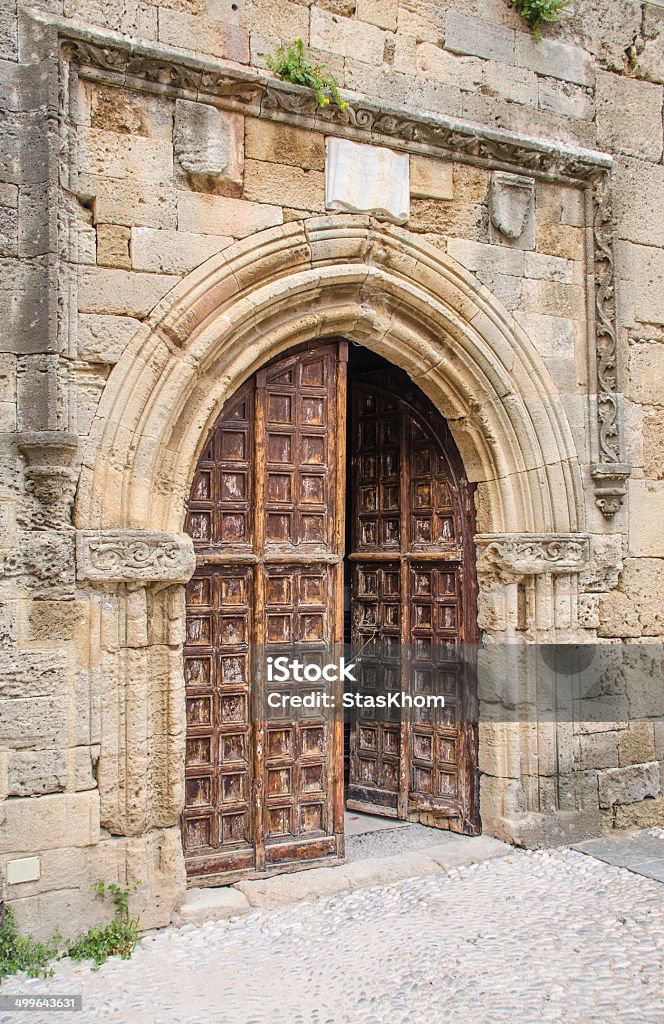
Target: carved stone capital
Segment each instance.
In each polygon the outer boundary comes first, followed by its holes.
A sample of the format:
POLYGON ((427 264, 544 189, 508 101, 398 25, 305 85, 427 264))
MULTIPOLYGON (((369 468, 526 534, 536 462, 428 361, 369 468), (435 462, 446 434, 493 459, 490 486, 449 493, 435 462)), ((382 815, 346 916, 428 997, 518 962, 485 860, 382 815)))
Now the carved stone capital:
POLYGON ((590 537, 585 534, 480 534, 475 537, 478 558, 477 563, 478 574, 493 576, 504 582, 532 575, 543 574, 579 573, 587 567, 590 559, 590 537))
POLYGON ((631 471, 631 466, 623 464, 611 463, 591 466, 591 474, 595 484, 596 503, 606 518, 610 520, 619 510, 626 493, 626 481, 631 471))
POLYGON ((76 534, 76 553, 77 575, 78 580, 100 583, 139 582, 145 583, 152 582, 184 583, 189 580, 195 570, 195 557, 193 543, 188 536, 164 532, 111 530, 107 531, 80 531, 76 534))

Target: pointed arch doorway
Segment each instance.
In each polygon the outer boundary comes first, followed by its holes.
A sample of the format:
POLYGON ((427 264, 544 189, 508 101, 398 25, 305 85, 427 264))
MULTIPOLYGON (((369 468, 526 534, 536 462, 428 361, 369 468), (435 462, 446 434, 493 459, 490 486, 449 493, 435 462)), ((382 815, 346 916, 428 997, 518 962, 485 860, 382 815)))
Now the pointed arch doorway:
POLYGON ((367 350, 338 338, 299 346, 273 360, 248 379, 226 403, 200 452, 188 500, 186 529, 194 541, 198 567, 186 590, 187 629, 184 653, 187 714, 185 801, 181 830, 188 875, 194 884, 225 884, 239 878, 331 862, 344 856, 344 808, 412 820, 473 835, 479 831, 477 772, 477 717, 471 677, 458 658, 443 655, 477 640, 477 591, 474 562, 472 489, 444 419, 404 372, 367 350), (346 642, 364 648, 361 685, 411 693, 434 689, 445 694, 445 708, 388 715, 380 711, 353 710, 347 717, 291 709, 262 715, 267 682, 256 652, 297 644, 312 654, 346 642), (409 652, 389 666, 391 646, 409 652), (375 644, 380 645, 381 661, 370 656, 375 644))

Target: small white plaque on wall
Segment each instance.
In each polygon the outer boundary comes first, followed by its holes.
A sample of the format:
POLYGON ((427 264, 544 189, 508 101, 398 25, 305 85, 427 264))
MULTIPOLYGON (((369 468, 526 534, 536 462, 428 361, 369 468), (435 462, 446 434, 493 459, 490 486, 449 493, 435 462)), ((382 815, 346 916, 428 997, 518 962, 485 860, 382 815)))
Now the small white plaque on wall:
POLYGON ((355 213, 369 213, 380 219, 402 224, 409 219, 410 207, 409 155, 395 152, 388 148, 356 143, 345 139, 327 137, 326 142, 325 176, 326 180, 326 209, 355 213))

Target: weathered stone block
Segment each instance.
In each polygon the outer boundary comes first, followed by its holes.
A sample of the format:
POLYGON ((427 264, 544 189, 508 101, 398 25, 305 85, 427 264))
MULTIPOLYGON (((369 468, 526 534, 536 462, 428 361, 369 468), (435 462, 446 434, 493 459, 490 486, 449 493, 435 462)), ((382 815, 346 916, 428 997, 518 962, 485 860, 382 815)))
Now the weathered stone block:
POLYGON ((629 804, 636 803, 650 797, 658 797, 660 792, 660 770, 658 762, 651 762, 628 767, 607 769, 599 775, 599 800, 601 808, 609 808, 616 804, 629 804))
MULTIPOLYGON (((280 206, 242 201, 237 199, 205 195, 189 192, 178 192, 178 229, 187 232, 241 238, 256 231, 283 223, 283 212, 280 206)), ((274 196, 271 203, 278 201, 274 196)))
POLYGON ((170 97, 150 94, 146 92, 136 93, 130 90, 110 86, 97 82, 82 82, 83 98, 82 123, 101 130, 116 132, 127 135, 137 135, 170 141, 173 133, 173 114, 174 102, 170 97))
POLYGON ((513 30, 502 26, 491 24, 479 19, 467 16, 456 11, 450 11, 446 17, 445 47, 453 52, 471 55, 510 63, 514 63, 515 34, 513 30))
POLYGON ((125 348, 140 325, 140 321, 131 317, 91 314, 80 314, 78 320, 77 340, 79 357, 89 362, 113 364, 117 362, 125 348))
POLYGON ((0 181, 18 184, 46 182, 49 177, 48 159, 50 138, 54 132, 55 125, 51 117, 42 111, 19 112, 5 111, 3 115, 3 129, 0 135, 0 181))
POLYGON ((159 20, 159 40, 170 45, 196 52, 229 59, 245 64, 249 63, 249 37, 247 32, 236 23, 231 22, 227 17, 224 21, 177 11, 161 9, 159 20))
POLYGON ((44 601, 34 600, 25 611, 25 619, 22 631, 22 638, 29 643, 60 641, 66 642, 73 640, 86 621, 86 601, 44 601))
POLYGON ((569 225, 581 228, 585 222, 585 191, 582 189, 539 181, 536 186, 536 216, 538 224, 538 240, 540 228, 544 225, 569 225))
POLYGON ((664 247, 664 167, 626 157, 617 164, 615 177, 614 204, 619 236, 647 246, 664 247))
POLYGON ((594 77, 591 59, 583 49, 557 40, 546 39, 536 42, 531 35, 518 31, 515 35, 515 64, 531 69, 538 74, 560 79, 581 85, 589 86, 593 85, 594 77))
POLYGON ((660 558, 664 558, 664 531, 662 527, 664 520, 664 481, 630 480, 628 486, 630 514, 629 523, 629 550, 631 555, 660 558))
MULTIPOLYGON (((239 13, 242 26, 253 34, 258 32, 270 41, 270 52, 274 52, 275 46, 280 42, 288 45, 294 38, 302 38, 306 44, 309 40, 309 3, 303 4, 296 0, 271 0, 267 5, 261 0, 244 0, 239 13)), ((316 6, 327 6, 323 4, 316 6)))
POLYGON ((5 206, 0 206, 0 256, 16 256, 18 252, 18 210, 5 206))
POLYGON ((581 261, 584 256, 584 234, 581 228, 564 224, 544 223, 537 223, 536 228, 536 247, 537 251, 565 259, 581 261))
POLYGON ((659 797, 654 799, 649 798, 637 803, 625 805, 618 805, 615 820, 615 827, 626 829, 640 829, 664 826, 664 798, 659 797))
POLYGON ((129 249, 129 245, 131 234, 129 227, 120 225, 99 223, 96 230, 97 240, 96 252, 97 256, 97 263, 102 266, 113 267, 123 269, 131 269, 131 259, 129 249))
POLYGON ((56 598, 73 596, 74 572, 74 556, 72 530, 57 534, 54 530, 44 530, 25 534, 21 542, 22 566, 24 577, 24 585, 33 597, 56 598))
POLYGON ((553 281, 526 279, 523 283, 523 307, 525 311, 532 312, 581 321, 585 319, 586 302, 585 297, 585 289, 580 286, 563 284, 553 281))
POLYGON ((229 236, 220 236, 209 234, 197 234, 181 231, 158 230, 138 227, 132 229, 131 251, 134 269, 174 274, 183 274, 187 273, 215 254, 232 244, 233 238, 229 236))
POLYGON ((354 58, 361 54, 364 62, 381 66, 383 62, 385 41, 388 37, 384 31, 373 25, 335 16, 314 6, 311 10, 311 45, 322 50, 340 54, 345 57, 354 58))
POLYGON ((600 599, 600 625, 597 633, 603 637, 620 637, 659 636, 664 626, 664 611, 660 597, 664 589, 664 560, 650 558, 632 559, 626 560, 621 582, 622 590, 611 591, 600 599))
POLYGON ((140 273, 116 269, 108 269, 85 267, 79 273, 79 310, 83 313, 103 313, 142 318, 148 315, 157 303, 179 280, 178 276, 140 273))
MULTIPOLYGON (((632 300, 633 318, 638 322, 649 324, 664 324, 664 297, 660 285, 664 277, 664 250, 642 245, 631 245, 632 275, 628 286, 632 300)), ((660 395, 664 378, 664 344, 657 347, 662 350, 659 371, 652 380, 653 386, 659 384, 660 395)))
POLYGON ((145 39, 157 39, 157 9, 145 0, 64 0, 64 16, 72 16, 81 20, 104 26, 105 28, 145 39))
MULTIPOLYGON (((30 749, 9 752, 8 765, 8 797, 39 796, 64 790, 67 784, 67 751, 65 746, 58 749, 30 749)), ((41 714, 50 714, 50 709, 41 707, 41 714)), ((58 719, 64 728, 65 723, 58 719)))
POLYGON ((654 724, 650 722, 630 722, 626 730, 622 730, 618 735, 619 757, 620 766, 639 764, 653 761, 656 757, 654 737, 654 724))
POLYGON ((482 274, 487 272, 504 274, 519 277, 523 276, 525 263, 525 255, 522 250, 509 248, 497 245, 479 243, 462 239, 450 239, 448 246, 448 252, 453 258, 458 260, 466 269, 482 274))
POLYGON ((325 164, 325 137, 320 133, 295 127, 279 122, 272 122, 248 117, 245 121, 245 149, 247 158, 262 161, 291 165, 302 169, 323 171, 325 164))
POLYGON ((0 654, 0 698, 8 702, 22 698, 53 698, 64 691, 68 665, 66 651, 24 651, 19 654, 16 650, 2 650, 0 654))
POLYGON ((536 348, 543 357, 549 358, 573 355, 575 347, 576 328, 574 321, 565 317, 527 313, 518 310, 515 314, 515 318, 531 339, 536 348))
POLYGON ((49 329, 49 292, 47 282, 48 271, 46 258, 20 260, 0 258, 0 320, 5 326, 4 347, 19 353, 37 353, 47 351, 51 348, 49 329))
POLYGON ((244 160, 244 118, 240 115, 222 111, 211 105, 178 99, 175 106, 174 148, 179 167, 197 184, 218 190, 230 195, 239 195, 242 187, 244 160))
POLYGON ((452 164, 434 158, 414 154, 410 155, 410 195, 421 198, 454 199, 453 171, 452 164))
POLYGON ((99 799, 96 790, 84 793, 44 795, 39 801, 28 798, 19 798, 7 801, 0 808, 0 817, 4 816, 3 826, 0 830, 0 853, 18 853, 72 847, 84 847, 99 843, 99 799))
POLYGON ((357 18, 361 21, 368 22, 384 29, 394 32, 397 28, 398 0, 358 0, 357 5, 357 18))
MULTIPOLYGON (((410 78, 415 70, 420 80, 433 80, 466 92, 476 92, 482 87, 484 61, 474 57, 453 54, 443 49, 436 42, 420 41, 419 36, 414 46, 414 58, 394 63, 396 70, 406 72, 410 78)), ((397 37, 397 49, 402 41, 402 37, 397 37)))
POLYGON ((345 86, 370 97, 381 96, 384 102, 414 107, 424 113, 442 113, 448 115, 461 115, 463 110, 462 93, 458 87, 445 82, 428 80, 423 77, 403 73, 382 67, 377 67, 347 58, 345 66, 345 86))
POLYGON ((247 159, 245 167, 244 197, 251 202, 268 204, 277 203, 294 208, 322 212, 325 208, 325 176, 317 171, 300 169, 285 165, 247 159))
POLYGON ((644 416, 642 423, 643 457, 643 467, 645 476, 651 479, 664 480, 664 418, 659 409, 654 409, 644 416))
POLYGON ((536 107, 538 103, 538 79, 533 71, 498 62, 490 61, 483 64, 483 91, 486 95, 499 97, 512 102, 536 107))
POLYGON ((130 178, 139 181, 161 183, 170 179, 173 173, 173 153, 171 145, 166 140, 126 135, 94 128, 80 127, 78 151, 79 168, 81 172, 115 179, 130 178))
POLYGON ((526 252, 525 257, 525 276, 529 278, 559 282, 565 284, 578 283, 578 279, 583 277, 583 269, 579 268, 578 275, 575 270, 575 262, 554 256, 535 252, 526 252))
POLYGON ((177 224, 177 213, 176 194, 174 186, 161 183, 148 184, 138 181, 115 180, 102 176, 86 175, 79 177, 79 189, 81 195, 91 196, 94 206, 95 216, 98 221, 106 223, 167 228, 175 228, 177 224))
POLYGON ((597 118, 597 140, 599 145, 612 151, 656 161, 662 156, 662 86, 642 81, 623 75, 617 75, 599 71, 597 75, 596 92, 597 118))
POLYGON ((478 203, 451 203, 447 201, 431 199, 413 199, 411 203, 411 212, 408 227, 415 231, 425 231, 438 235, 458 237, 484 242, 488 241, 488 213, 485 205, 478 203))
POLYGON ((586 88, 551 78, 539 78, 538 101, 540 108, 546 111, 550 111, 563 117, 592 121, 595 114, 595 106, 593 100, 592 93, 586 88))
POLYGON ((618 742, 618 734, 614 732, 601 732, 590 734, 582 735, 577 738, 579 751, 578 766, 581 770, 617 767, 619 763, 618 742))
MULTIPOLYGON (((636 64, 635 70, 639 77, 654 82, 664 82, 664 13, 658 0, 653 1, 641 7, 637 21, 639 30, 633 35, 639 44, 638 48, 632 47, 631 52, 636 64)), ((620 70, 622 65, 618 63, 616 70, 620 70)))
POLYGON ((16 60, 18 56, 18 34, 17 11, 17 4, 16 0, 10 0, 0 8, 0 51, 4 53, 9 60, 16 60))

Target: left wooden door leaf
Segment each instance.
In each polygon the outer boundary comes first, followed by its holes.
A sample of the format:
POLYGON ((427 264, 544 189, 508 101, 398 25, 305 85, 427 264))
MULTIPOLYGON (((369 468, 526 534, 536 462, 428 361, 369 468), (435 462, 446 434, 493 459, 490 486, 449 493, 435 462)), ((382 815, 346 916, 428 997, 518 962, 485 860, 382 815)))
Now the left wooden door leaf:
POLYGON ((203 445, 191 486, 186 528, 194 540, 198 567, 187 588, 187 630, 184 651, 187 722, 183 839, 188 875, 198 884, 212 885, 274 870, 286 870, 343 855, 343 725, 319 712, 266 707, 265 656, 297 649, 318 660, 343 639, 343 471, 345 456, 346 347, 342 341, 303 348, 277 359, 250 378, 227 403, 203 445))

